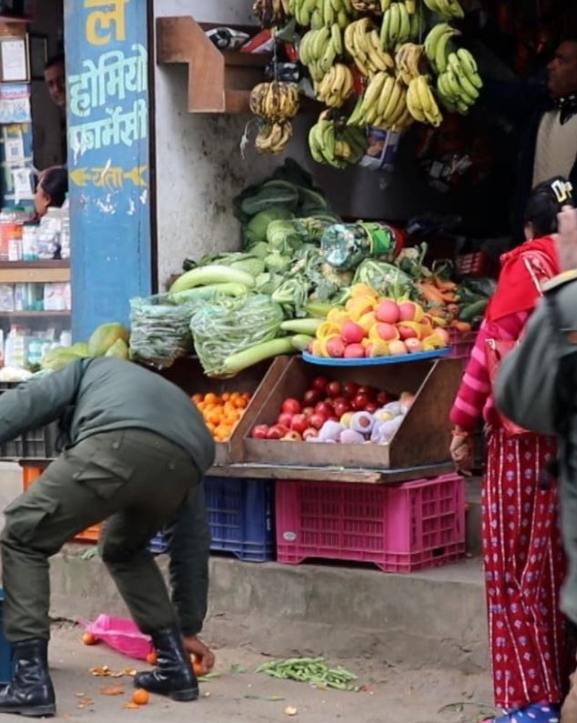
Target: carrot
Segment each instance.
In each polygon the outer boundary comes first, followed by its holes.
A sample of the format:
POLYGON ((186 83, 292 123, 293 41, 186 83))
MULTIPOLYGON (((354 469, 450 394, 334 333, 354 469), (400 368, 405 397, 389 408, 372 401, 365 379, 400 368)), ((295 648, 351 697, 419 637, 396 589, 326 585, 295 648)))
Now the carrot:
POLYGON ((446 291, 453 292, 457 289, 457 283, 447 280, 443 280, 439 275, 434 275, 433 278, 435 286, 442 291, 446 291))
POLYGON ((422 283, 416 285, 424 298, 428 303, 439 305, 444 305, 445 301, 443 297, 442 292, 438 289, 431 283, 422 283))

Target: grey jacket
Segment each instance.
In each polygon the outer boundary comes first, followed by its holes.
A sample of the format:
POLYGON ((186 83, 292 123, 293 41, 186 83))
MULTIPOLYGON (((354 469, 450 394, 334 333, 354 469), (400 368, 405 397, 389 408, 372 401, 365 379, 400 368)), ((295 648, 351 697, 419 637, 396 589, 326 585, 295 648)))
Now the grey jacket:
POLYGON ((495 397, 497 405, 504 414, 517 423, 536 432, 559 436, 559 466, 562 532, 569 563, 569 572, 562 598, 563 612, 577 624, 577 315, 577 271, 557 276, 544 287, 546 298, 542 300, 529 322, 523 340, 503 361, 500 368, 495 397), (550 308, 551 296, 555 303, 555 315, 550 308))

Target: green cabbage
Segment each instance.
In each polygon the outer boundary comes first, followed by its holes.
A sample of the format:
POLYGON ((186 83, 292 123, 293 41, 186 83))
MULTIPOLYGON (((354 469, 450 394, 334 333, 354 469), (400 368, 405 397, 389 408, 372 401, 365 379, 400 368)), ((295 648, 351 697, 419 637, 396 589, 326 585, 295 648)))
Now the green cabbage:
POLYGON ((289 209, 281 208, 273 208, 268 210, 257 213, 246 225, 244 229, 244 243, 245 247, 258 242, 267 242, 267 230, 270 223, 279 220, 286 220, 292 218, 292 213, 289 209))

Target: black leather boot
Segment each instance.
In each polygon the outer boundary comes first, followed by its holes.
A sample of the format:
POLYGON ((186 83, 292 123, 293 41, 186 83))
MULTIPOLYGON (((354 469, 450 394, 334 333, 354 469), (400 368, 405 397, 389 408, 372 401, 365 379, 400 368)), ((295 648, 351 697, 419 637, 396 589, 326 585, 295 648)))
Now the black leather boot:
POLYGON ((47 655, 49 641, 36 639, 23 642, 15 643, 13 653, 15 668, 14 680, 9 684, 0 688, 0 713, 11 713, 31 717, 49 717, 55 715, 56 710, 54 689, 49 675, 47 655))
POLYGON ((156 650, 157 658, 157 666, 152 672, 140 672, 135 676, 134 683, 135 688, 142 688, 152 693, 166 696, 176 701, 188 701, 197 700, 199 693, 198 682, 193 670, 190 659, 184 649, 179 630, 171 628, 152 634, 152 640, 156 650))

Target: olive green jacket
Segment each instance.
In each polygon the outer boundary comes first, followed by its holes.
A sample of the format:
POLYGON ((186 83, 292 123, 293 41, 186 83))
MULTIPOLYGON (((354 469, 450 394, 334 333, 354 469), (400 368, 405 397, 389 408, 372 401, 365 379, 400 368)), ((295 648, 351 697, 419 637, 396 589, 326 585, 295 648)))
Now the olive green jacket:
MULTIPOLYGON (((60 427, 62 446, 69 447, 92 435, 120 429, 133 428, 145 429, 163 436, 189 453, 202 476, 213 463, 215 451, 214 442, 200 414, 187 395, 172 383, 138 365, 112 358, 100 358, 75 362, 54 373, 30 381, 0 396, 0 444, 15 438, 24 432, 58 421, 60 427)), ((210 538, 205 506, 204 488, 201 484, 199 489, 167 531, 170 557, 170 572, 174 601, 178 610, 183 634, 192 635, 200 632, 206 611, 210 538)))
POLYGON ((562 599, 562 609, 573 622, 577 623, 577 370, 577 271, 555 277, 544 288, 546 298, 541 301, 527 326, 525 335, 521 342, 502 362, 497 383, 495 396, 497 405, 504 414, 521 426, 539 433, 559 436, 559 466, 562 532, 569 563, 569 571, 562 599))

